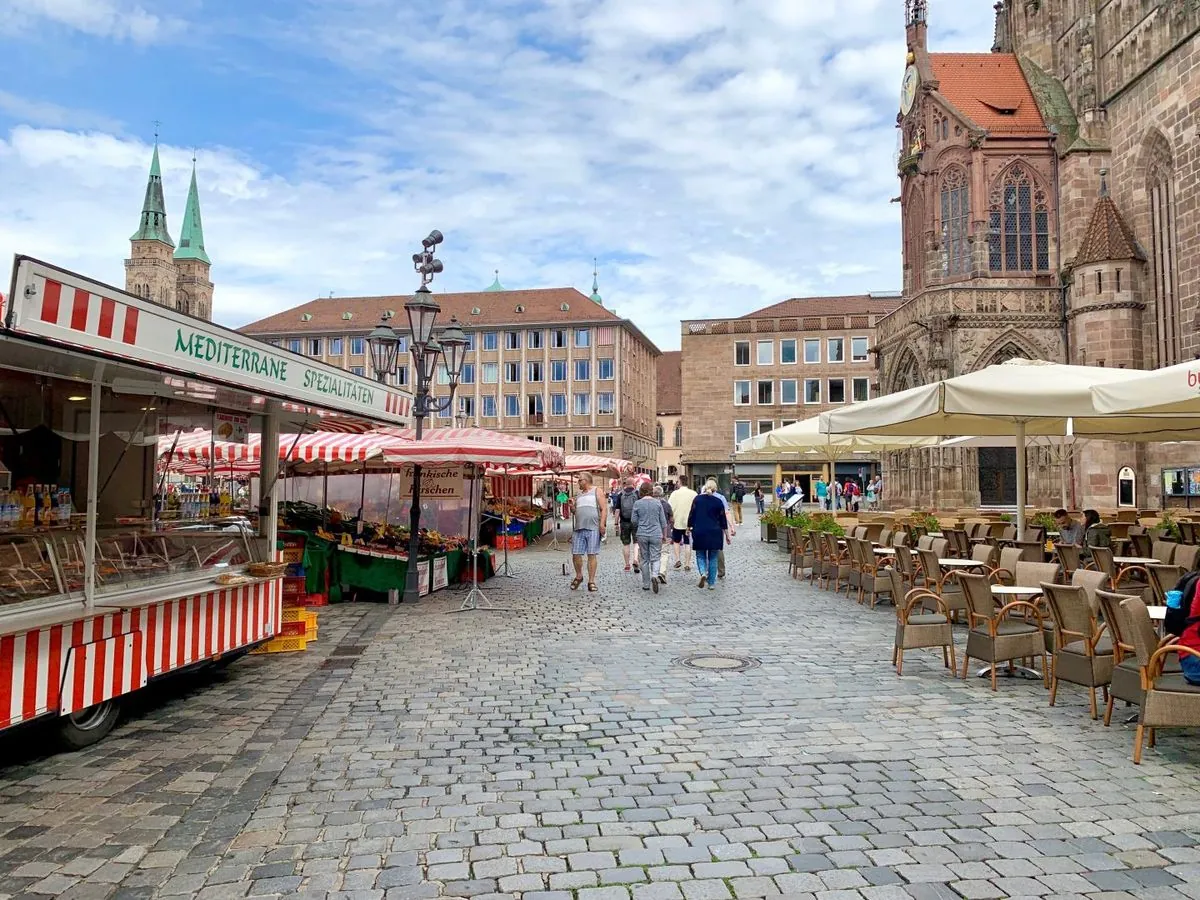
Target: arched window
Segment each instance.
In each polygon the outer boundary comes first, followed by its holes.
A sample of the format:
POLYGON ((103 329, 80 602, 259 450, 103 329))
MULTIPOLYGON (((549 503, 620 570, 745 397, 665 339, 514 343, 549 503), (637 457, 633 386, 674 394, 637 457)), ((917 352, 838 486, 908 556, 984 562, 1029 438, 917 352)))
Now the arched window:
POLYGON ((683 430, 682 423, 678 422, 675 426, 674 433, 674 447, 682 447, 683 441, 683 430))
POLYGON ((897 392, 920 386, 923 382, 920 376, 920 371, 918 362, 911 350, 905 349, 892 373, 890 393, 897 392))
POLYGON ((924 229, 924 212, 922 199, 918 190, 914 189, 909 192, 908 199, 904 206, 904 221, 905 239, 904 258, 910 274, 909 294, 915 294, 923 284, 923 267, 922 236, 924 229))
POLYGON ((1026 351, 1015 343, 1010 341, 997 350, 985 364, 985 366, 996 365, 1005 363, 1013 359, 1028 359, 1029 356, 1026 351))
POLYGON ((664 446, 664 432, 661 423, 656 426, 656 437, 657 443, 660 447, 664 446))
POLYGON ((942 181, 940 197, 941 209, 941 252, 943 276, 969 274, 972 267, 968 236, 970 219, 969 200, 969 187, 965 171, 957 166, 948 170, 942 181))
POLYGON ((1150 209, 1151 267, 1154 287, 1157 336, 1158 364, 1164 366, 1179 362, 1181 353, 1181 313, 1176 278, 1176 202, 1172 153, 1166 139, 1156 131, 1147 141, 1146 152, 1147 193, 1150 209))
POLYGON ((989 214, 989 267, 991 271, 1003 273, 1028 273, 1049 271, 1049 214, 1045 192, 1038 187, 1025 167, 1021 165, 1013 165, 1001 178, 991 192, 989 214))

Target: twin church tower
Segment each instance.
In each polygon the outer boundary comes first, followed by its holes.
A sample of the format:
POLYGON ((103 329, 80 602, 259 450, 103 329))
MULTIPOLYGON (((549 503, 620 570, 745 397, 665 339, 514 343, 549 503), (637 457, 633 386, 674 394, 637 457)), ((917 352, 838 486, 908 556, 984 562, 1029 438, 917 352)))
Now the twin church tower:
POLYGON ((154 149, 138 230, 131 237, 131 253, 125 264, 127 291, 161 305, 211 321, 213 285, 209 278, 211 263, 205 249, 194 158, 191 179, 178 246, 172 239, 168 230, 157 142, 154 149))

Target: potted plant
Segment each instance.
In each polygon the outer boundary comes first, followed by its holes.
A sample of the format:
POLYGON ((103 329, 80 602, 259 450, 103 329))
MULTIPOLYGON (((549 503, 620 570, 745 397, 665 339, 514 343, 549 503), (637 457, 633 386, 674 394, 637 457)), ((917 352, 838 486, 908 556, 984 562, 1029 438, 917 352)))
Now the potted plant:
POLYGON ((1175 542, 1181 542, 1182 538, 1182 532, 1179 526, 1177 514, 1174 510, 1164 509, 1160 516, 1159 528, 1165 538, 1175 542))
POLYGON ((760 541, 774 542, 778 540, 778 528, 785 523, 786 517, 782 509, 777 506, 773 506, 764 512, 760 519, 760 541))

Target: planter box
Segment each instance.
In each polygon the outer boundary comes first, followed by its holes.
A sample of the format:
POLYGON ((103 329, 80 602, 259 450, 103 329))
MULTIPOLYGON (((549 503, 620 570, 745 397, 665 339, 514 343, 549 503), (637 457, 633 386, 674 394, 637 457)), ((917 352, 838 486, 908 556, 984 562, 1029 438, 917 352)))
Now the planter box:
POLYGON ((778 541, 777 545, 779 550, 783 552, 790 552, 791 544, 790 538, 791 532, 786 529, 780 529, 778 533, 778 541))
POLYGON ((766 524, 760 524, 760 541, 773 542, 777 541, 778 537, 777 532, 777 526, 766 524))

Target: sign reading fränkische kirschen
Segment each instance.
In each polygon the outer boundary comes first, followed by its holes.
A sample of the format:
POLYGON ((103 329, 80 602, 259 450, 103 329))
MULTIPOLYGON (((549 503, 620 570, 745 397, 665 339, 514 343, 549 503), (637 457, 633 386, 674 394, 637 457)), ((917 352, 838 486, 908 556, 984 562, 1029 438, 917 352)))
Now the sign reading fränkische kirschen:
MULTIPOLYGON (((447 465, 435 467, 422 466, 421 481, 421 496, 428 498, 461 498, 463 494, 464 473, 462 465, 447 465)), ((401 497, 411 496, 412 490, 413 466, 405 465, 396 476, 394 491, 401 497)))

